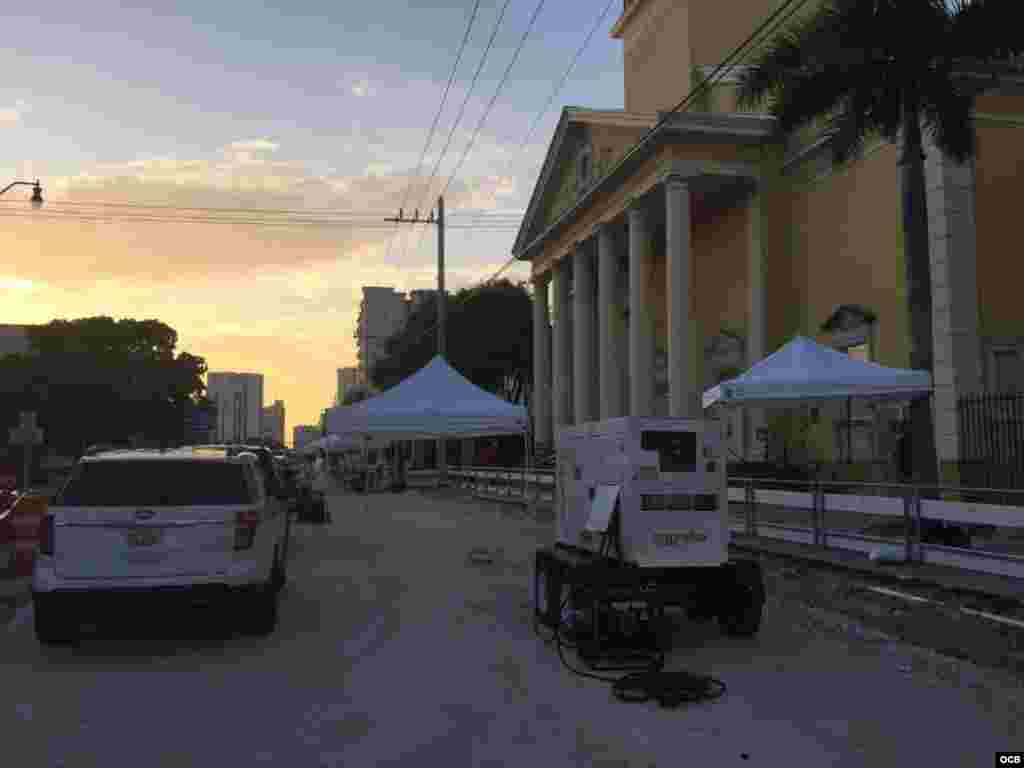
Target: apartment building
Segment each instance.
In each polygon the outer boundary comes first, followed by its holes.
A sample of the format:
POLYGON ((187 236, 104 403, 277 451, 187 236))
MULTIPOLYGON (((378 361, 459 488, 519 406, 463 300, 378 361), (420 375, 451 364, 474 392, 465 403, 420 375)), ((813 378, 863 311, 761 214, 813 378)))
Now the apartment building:
POLYGON ((209 372, 207 378, 207 397, 216 404, 217 412, 216 441, 221 442, 230 442, 257 439, 262 436, 261 422, 263 407, 264 378, 262 374, 226 372, 209 372))

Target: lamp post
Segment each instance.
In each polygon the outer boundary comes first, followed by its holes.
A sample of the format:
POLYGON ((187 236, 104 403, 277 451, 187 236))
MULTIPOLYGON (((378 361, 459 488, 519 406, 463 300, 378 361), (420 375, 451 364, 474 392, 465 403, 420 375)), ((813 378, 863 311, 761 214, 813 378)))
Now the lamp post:
POLYGON ((0 191, 1 196, 14 187, 19 186, 31 186, 33 189, 30 201, 33 207, 37 209, 43 205, 44 200, 42 194, 42 187, 38 179, 34 182, 22 181, 14 181, 9 184, 0 191))

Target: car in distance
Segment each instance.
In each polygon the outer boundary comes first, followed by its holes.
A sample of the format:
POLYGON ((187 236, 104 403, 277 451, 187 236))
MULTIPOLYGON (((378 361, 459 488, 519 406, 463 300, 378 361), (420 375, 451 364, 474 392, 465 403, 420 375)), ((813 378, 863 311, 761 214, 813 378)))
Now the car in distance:
POLYGON ((285 584, 290 525, 283 501, 268 491, 263 474, 252 456, 229 456, 221 451, 182 449, 168 451, 146 450, 107 451, 83 457, 43 517, 32 585, 36 636, 42 644, 74 642, 80 624, 101 607, 120 600, 179 597, 190 603, 230 600, 243 630, 262 635, 271 633, 277 625, 278 594, 285 584))

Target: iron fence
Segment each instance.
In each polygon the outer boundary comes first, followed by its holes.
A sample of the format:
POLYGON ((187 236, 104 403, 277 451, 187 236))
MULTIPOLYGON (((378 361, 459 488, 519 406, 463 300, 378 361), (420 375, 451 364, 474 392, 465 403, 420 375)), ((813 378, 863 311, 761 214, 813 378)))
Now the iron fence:
POLYGON ((983 393, 961 396, 958 402, 958 413, 960 425, 960 458, 959 465, 961 484, 968 486, 980 486, 992 488, 1024 489, 1024 392, 1006 394, 983 393))

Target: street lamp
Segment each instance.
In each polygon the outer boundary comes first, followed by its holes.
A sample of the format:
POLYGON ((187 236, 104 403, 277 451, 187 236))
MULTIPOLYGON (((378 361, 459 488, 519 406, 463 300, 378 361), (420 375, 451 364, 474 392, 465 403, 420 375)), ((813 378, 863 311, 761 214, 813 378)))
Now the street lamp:
POLYGON ((15 186, 31 186, 33 189, 30 201, 34 209, 39 209, 43 204, 44 200, 42 194, 42 188, 38 178, 34 183, 25 181, 15 181, 9 184, 0 191, 0 195, 2 195, 15 186))

